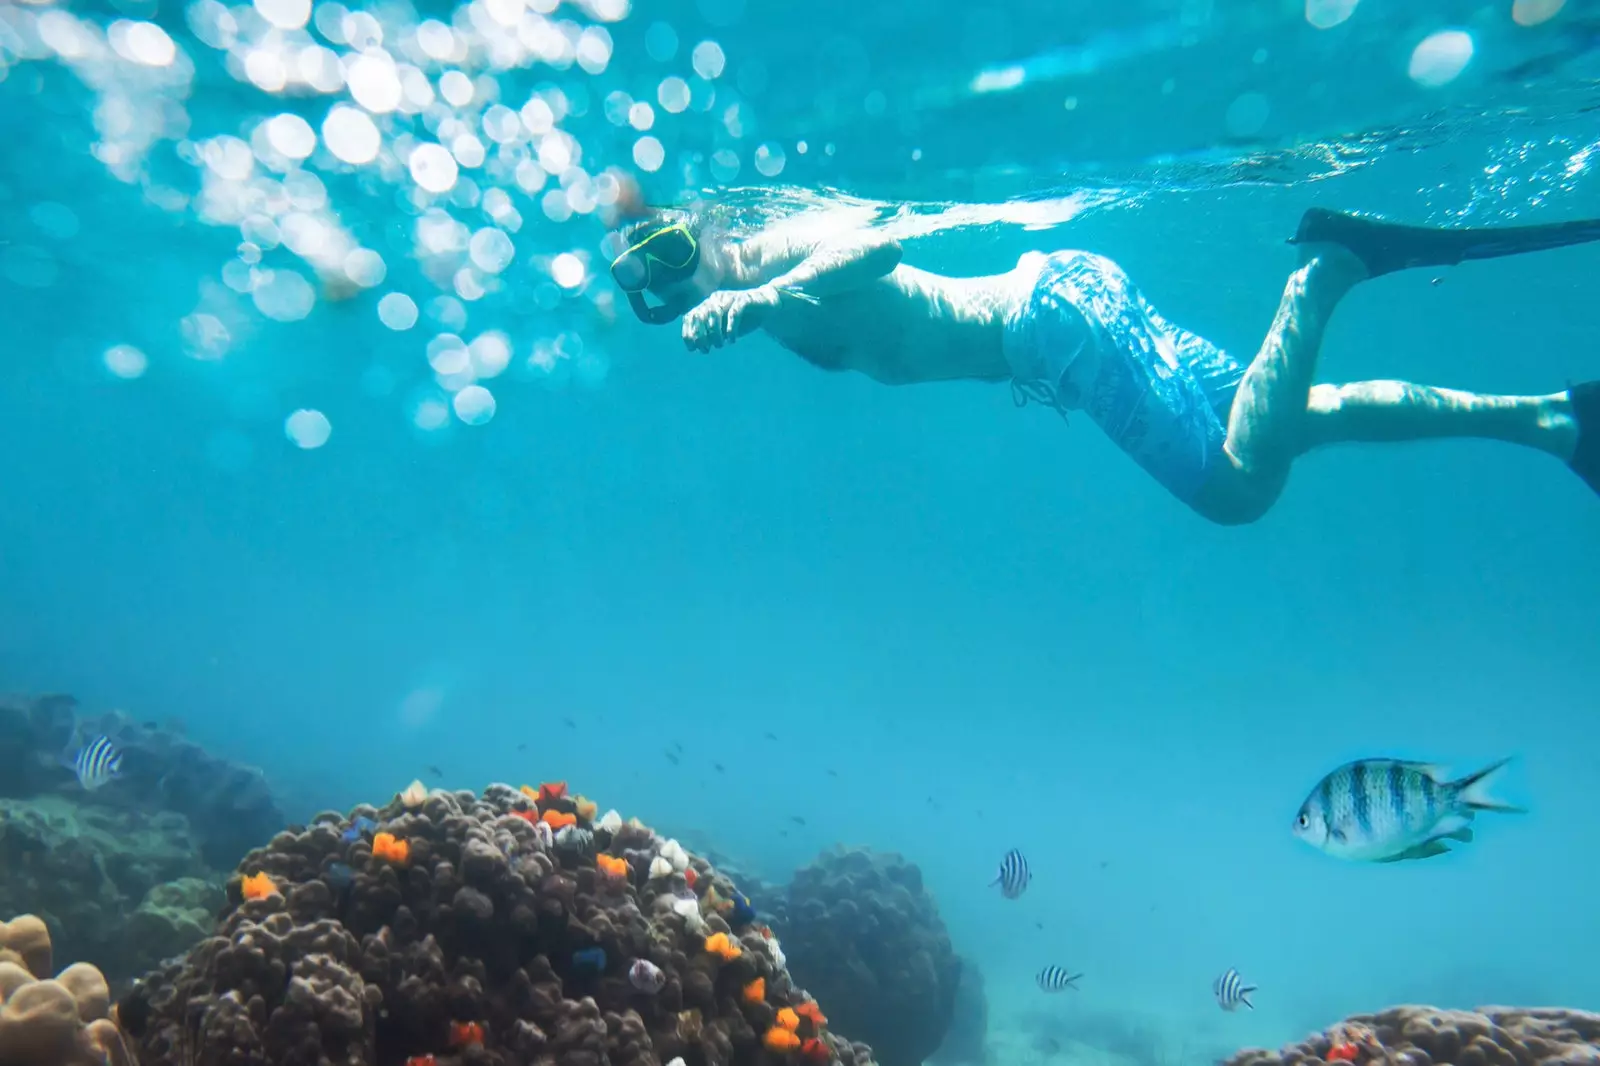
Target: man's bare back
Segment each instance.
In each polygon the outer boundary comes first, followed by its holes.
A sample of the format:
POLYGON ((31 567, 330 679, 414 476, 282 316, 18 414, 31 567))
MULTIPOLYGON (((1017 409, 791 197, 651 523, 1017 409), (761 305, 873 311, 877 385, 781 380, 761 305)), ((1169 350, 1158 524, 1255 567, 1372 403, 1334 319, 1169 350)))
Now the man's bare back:
POLYGON ((691 349, 710 350, 755 327, 767 333, 782 346, 822 369, 860 372, 884 384, 900 385, 959 379, 1002 381, 1009 373, 1001 347, 1005 319, 1027 295, 1032 280, 1021 267, 1004 274, 963 278, 945 277, 899 263, 900 246, 891 240, 856 234, 829 239, 772 231, 736 245, 720 291, 684 317, 683 338, 691 349), (728 329, 729 308, 755 310, 740 316, 741 329, 728 329))

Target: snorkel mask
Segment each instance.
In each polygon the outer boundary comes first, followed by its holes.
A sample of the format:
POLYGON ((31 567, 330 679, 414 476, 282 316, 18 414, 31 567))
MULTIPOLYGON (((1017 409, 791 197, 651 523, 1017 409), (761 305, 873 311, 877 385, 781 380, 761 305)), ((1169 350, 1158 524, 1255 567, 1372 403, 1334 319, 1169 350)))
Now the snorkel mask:
POLYGON ((633 311, 643 323, 655 325, 670 323, 695 303, 694 298, 686 296, 653 306, 645 301, 645 292, 654 286, 684 281, 694 276, 700 260, 700 250, 697 240, 684 224, 675 223, 651 231, 633 243, 612 261, 610 268, 613 279, 626 294, 633 311))

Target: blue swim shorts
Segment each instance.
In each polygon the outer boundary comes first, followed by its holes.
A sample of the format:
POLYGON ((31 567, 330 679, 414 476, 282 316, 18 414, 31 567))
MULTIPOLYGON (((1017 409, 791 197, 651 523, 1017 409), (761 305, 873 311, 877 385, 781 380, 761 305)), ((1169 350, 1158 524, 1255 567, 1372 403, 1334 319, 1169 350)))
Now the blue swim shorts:
POLYGON ((1228 461, 1223 451, 1227 414, 1245 368, 1217 346, 1166 321, 1141 295, 1123 270, 1108 258, 1080 251, 1062 251, 1046 256, 1030 294, 1007 321, 1004 348, 1018 395, 1041 400, 1062 411, 1082 410, 1120 447, 1178 499, 1191 504, 1213 471, 1228 461))

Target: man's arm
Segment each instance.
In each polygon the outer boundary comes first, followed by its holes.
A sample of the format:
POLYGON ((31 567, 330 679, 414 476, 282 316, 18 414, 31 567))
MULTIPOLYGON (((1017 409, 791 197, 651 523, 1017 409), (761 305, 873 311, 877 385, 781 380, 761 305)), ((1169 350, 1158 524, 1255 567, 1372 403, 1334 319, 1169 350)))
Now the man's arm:
POLYGON ((903 255, 898 241, 874 234, 852 234, 824 240, 800 240, 780 233, 761 233, 737 246, 731 257, 733 286, 714 293, 683 317, 683 339, 689 348, 706 352, 759 328, 763 318, 785 298, 813 302, 857 289, 894 271, 903 255))
POLYGON ((739 246, 737 271, 742 282, 750 288, 765 286, 800 297, 818 299, 849 291, 889 274, 901 262, 902 250, 897 240, 879 234, 856 233, 820 241, 798 241, 785 234, 760 234, 739 246))

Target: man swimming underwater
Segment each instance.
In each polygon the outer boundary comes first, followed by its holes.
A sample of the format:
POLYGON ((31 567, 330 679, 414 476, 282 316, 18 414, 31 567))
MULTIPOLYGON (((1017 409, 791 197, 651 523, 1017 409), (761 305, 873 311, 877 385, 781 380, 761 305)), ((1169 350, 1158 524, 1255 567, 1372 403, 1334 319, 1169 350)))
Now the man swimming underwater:
POLYGON ((1526 227, 1459 229, 1411 227, 1357 215, 1307 210, 1292 241, 1300 255, 1263 344, 1248 366, 1161 317, 1114 261, 1083 251, 1029 252, 1007 274, 951 278, 904 266, 898 242, 870 232, 817 237, 775 226, 736 243, 664 212, 630 229, 610 270, 641 321, 657 325, 681 319, 687 347, 705 352, 759 329, 817 367, 856 371, 889 385, 962 379, 1011 381, 1021 403, 1029 397, 1062 411, 1082 410, 1149 474, 1198 514, 1220 524, 1244 524, 1262 517, 1280 497, 1295 458, 1315 447, 1340 442, 1389 442, 1451 437, 1505 440, 1553 454, 1600 493, 1600 380, 1544 396, 1491 396, 1398 381, 1313 384, 1319 350, 1332 311, 1356 283, 1407 268, 1449 265, 1600 240, 1600 220, 1526 227))

